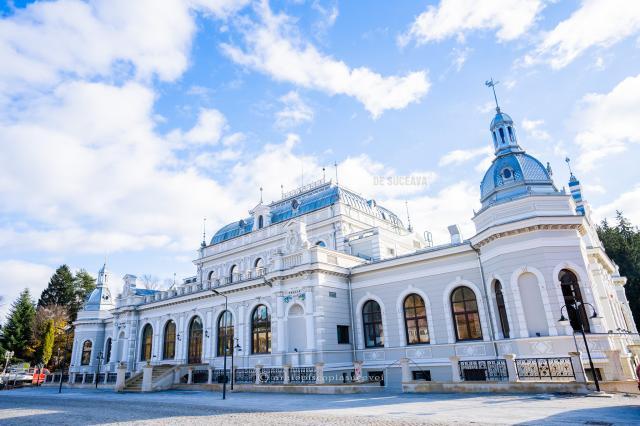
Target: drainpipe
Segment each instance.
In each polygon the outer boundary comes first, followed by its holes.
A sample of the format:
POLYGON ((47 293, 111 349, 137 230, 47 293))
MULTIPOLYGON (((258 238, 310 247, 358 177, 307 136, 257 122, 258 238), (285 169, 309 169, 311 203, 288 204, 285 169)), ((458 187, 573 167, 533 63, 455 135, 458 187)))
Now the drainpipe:
POLYGON ((486 281, 482 262, 479 249, 469 242, 469 246, 475 251, 478 260, 481 276, 484 292, 484 296, 486 308, 489 319, 490 338, 494 348, 494 352, 496 359, 498 356, 498 351, 497 344, 495 340, 495 333, 493 325, 493 319, 491 306, 488 294, 489 292, 486 281))
POLYGON ((355 325, 352 301, 353 301, 352 296, 351 275, 350 271, 347 277, 348 290, 349 300, 349 310, 351 330, 352 348, 352 352, 353 362, 357 361, 356 354, 355 326, 355 325))

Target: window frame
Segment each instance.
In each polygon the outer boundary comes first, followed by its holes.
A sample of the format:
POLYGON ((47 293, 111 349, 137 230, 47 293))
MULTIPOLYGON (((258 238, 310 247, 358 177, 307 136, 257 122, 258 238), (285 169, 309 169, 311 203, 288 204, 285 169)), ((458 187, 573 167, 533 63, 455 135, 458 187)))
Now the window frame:
POLYGON ((153 354, 153 328, 151 324, 147 323, 143 328, 141 336, 140 353, 140 361, 151 361, 153 354), (148 359, 147 356, 147 350, 148 352, 148 359))
POLYGON ((384 347, 384 333, 382 309, 379 303, 376 300, 370 299, 363 304, 362 309, 363 334, 365 346, 365 348, 371 348, 384 347), (377 306, 377 310, 370 309, 367 313, 367 308, 371 306, 377 306))
POLYGON ((470 287, 462 285, 455 288, 450 295, 450 306, 455 334, 457 342, 466 341, 478 341, 483 339, 482 325, 477 297, 475 292, 470 287), (460 336, 458 324, 458 318, 463 316, 465 327, 468 337, 460 336), (477 321, 479 335, 473 335, 470 324, 471 324, 470 318, 477 321), (454 303, 462 303, 463 307, 463 311, 456 312, 454 305, 454 303), (458 291, 462 292, 462 300, 458 301, 454 301, 455 296, 458 291), (471 298, 466 298, 465 293, 467 289, 473 297, 471 298), (469 308, 468 304, 474 303, 476 308, 469 308))
POLYGON ((163 338, 163 360, 175 360, 176 350, 177 328, 175 321, 169 320, 165 325, 164 329, 163 338), (169 334, 170 331, 169 328, 172 327, 173 331, 172 335, 169 334), (172 354, 169 357, 169 352, 172 354))
POLYGON ((423 297, 415 293, 411 293, 406 296, 403 301, 403 315, 404 319, 406 344, 409 345, 430 344, 430 337, 428 325, 427 310, 423 297), (420 332, 421 328, 419 324, 422 318, 424 321, 424 329, 426 332, 426 341, 422 341, 420 332), (418 341, 410 342, 410 337, 409 328, 415 328, 416 332, 416 336, 418 336, 418 341), (413 300, 413 306, 407 306, 407 302, 411 299, 413 300), (419 307, 423 309, 423 315, 418 314, 419 307), (416 305, 416 300, 421 301, 421 306, 416 305), (413 310, 413 315, 409 316, 408 310, 413 310), (410 322, 414 322, 412 326, 409 325, 410 322))
POLYGON ((86 366, 91 365, 91 359, 93 348, 93 342, 88 339, 83 342, 81 354, 81 366, 86 366))
POLYGON ((234 334, 233 315, 232 311, 226 310, 219 315, 216 328, 217 332, 216 353, 216 357, 221 357, 225 355, 223 352, 224 348, 224 343, 222 338, 228 339, 230 333, 230 340, 227 340, 227 356, 233 351, 234 334), (224 326, 222 323, 224 317, 224 326))
POLYGON ((251 317, 251 354, 271 354, 271 317, 269 309, 265 304, 259 304, 253 309, 251 317), (266 316, 263 317, 259 311, 262 307, 266 313, 266 316), (265 341, 265 346, 260 344, 265 341), (261 341, 261 337, 265 339, 261 341))

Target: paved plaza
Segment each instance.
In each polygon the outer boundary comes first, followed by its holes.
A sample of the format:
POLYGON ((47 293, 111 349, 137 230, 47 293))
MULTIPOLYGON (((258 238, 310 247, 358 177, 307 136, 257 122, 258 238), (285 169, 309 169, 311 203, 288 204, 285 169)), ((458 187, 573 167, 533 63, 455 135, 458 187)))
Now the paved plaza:
POLYGON ((640 424, 640 398, 636 396, 616 395, 610 398, 544 394, 532 395, 444 394, 416 394, 383 393, 352 395, 312 395, 245 393, 230 394, 224 402, 219 393, 188 391, 171 391, 149 394, 118 394, 108 390, 64 389, 60 396, 55 388, 29 388, 0 392, 0 425, 66 424, 137 424, 184 425, 199 424, 250 425, 285 425, 368 424, 381 425, 404 424, 509 424, 616 425, 640 424))

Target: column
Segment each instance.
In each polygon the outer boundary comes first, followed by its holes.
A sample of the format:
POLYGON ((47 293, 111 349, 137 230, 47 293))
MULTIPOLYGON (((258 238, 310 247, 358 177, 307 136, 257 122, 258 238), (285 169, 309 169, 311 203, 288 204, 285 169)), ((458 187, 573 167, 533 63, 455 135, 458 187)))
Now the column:
POLYGON ((510 382, 515 382, 519 381, 515 359, 516 354, 504 354, 504 359, 505 357, 506 362, 508 377, 510 382))
POLYGON ((117 392, 121 392, 124 389, 125 383, 126 368, 124 364, 122 363, 118 365, 115 389, 117 392))
POLYGON ((459 362, 459 357, 455 355, 449 357, 450 363, 451 361, 452 375, 452 382, 461 382, 462 380, 460 367, 459 362))
POLYGON ((605 350, 603 351, 606 355, 608 363, 606 371, 609 373, 606 378, 608 380, 612 380, 616 381, 618 380, 622 380, 622 366, 620 360, 620 350, 605 350))
POLYGON ((359 383, 361 383, 364 381, 362 372, 362 368, 363 362, 361 361, 354 361, 355 381, 359 383))
POLYGON ((212 384, 212 380, 213 372, 211 366, 209 366, 208 369, 208 375, 207 384, 212 384))
POLYGON ((258 385, 262 383, 261 377, 262 367, 264 367, 260 364, 256 364, 255 367, 255 384, 258 385))
POLYGON ((569 356, 571 357, 571 361, 576 381, 580 383, 586 383, 587 381, 584 368, 582 363, 581 356, 581 352, 569 352, 569 356))
POLYGON ((188 368, 188 373, 187 384, 192 384, 193 374, 193 368, 191 367, 188 368))
POLYGON ((315 364, 316 374, 316 384, 324 384, 324 364, 323 362, 319 362, 315 364))
POLYGON ((287 364, 283 366, 284 377, 283 384, 289 384, 290 382, 290 373, 291 365, 289 364, 287 364))
POLYGON ((153 367, 149 365, 143 367, 143 377, 141 389, 142 392, 150 392, 152 389, 152 383, 153 367))
POLYGON ((272 353, 281 353, 285 352, 285 331, 284 312, 286 308, 283 298, 284 293, 280 291, 275 293, 276 301, 276 307, 277 337, 277 347, 272 349, 272 353))
POLYGON ((308 351, 314 351, 316 348, 316 331, 315 322, 314 299, 313 287, 304 287, 305 293, 305 311, 306 333, 306 340, 307 338, 306 346, 308 351))
POLYGON ((409 364, 410 360, 407 358, 400 358, 399 362, 401 367, 402 377, 402 383, 406 383, 412 381, 412 378, 409 364))

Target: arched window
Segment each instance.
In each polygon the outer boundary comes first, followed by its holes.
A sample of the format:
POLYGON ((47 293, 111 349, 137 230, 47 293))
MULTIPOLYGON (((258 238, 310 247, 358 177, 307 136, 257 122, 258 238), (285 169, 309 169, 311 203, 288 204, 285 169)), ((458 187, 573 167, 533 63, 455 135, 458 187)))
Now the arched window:
POLYGON ((509 126, 508 129, 509 138, 511 141, 515 141, 514 134, 511 126, 509 126))
POLYGON ((497 139, 495 131, 493 132, 492 133, 495 146, 496 144, 497 146, 497 139))
POLYGON ((92 346, 92 342, 89 340, 85 340, 82 347, 81 360, 81 365, 90 365, 91 360, 92 346))
POLYGON ((469 288, 465 286, 461 286, 456 288, 452 293, 451 298, 451 304, 457 341, 470 340, 477 340, 482 339, 482 334, 479 313, 475 293, 469 288))
POLYGON ((105 349, 104 354, 105 352, 104 361, 105 363, 109 363, 111 358, 112 346, 112 339, 110 338, 108 338, 105 345, 105 349))
POLYGON ((164 332, 163 349, 163 359, 168 360, 175 358, 176 336, 176 325, 174 321, 170 320, 166 324, 164 332))
POLYGON ((234 332, 233 319, 232 313, 228 310, 219 316, 217 327, 217 356, 225 356, 225 345, 227 355, 230 355, 233 349, 234 332))
POLYGON ((271 353, 271 321, 269 311, 265 305, 259 305, 253 310, 251 327, 252 335, 252 344, 251 353, 256 354, 271 353))
POLYGON ((231 282, 238 281, 237 276, 237 272, 238 268, 235 264, 231 266, 229 273, 229 281, 231 282))
POLYGON ((264 225, 264 219, 262 215, 259 215, 258 220, 258 229, 262 229, 264 225))
POLYGON ((140 361, 150 361, 152 356, 152 350, 153 330, 151 324, 146 324, 143 329, 141 346, 141 350, 140 361))
POLYGON ((510 338, 510 331, 504 298, 501 284, 497 279, 494 284, 495 292, 496 302, 500 324, 502 332, 504 338, 510 338))
POLYGON ((363 306, 362 310, 364 333, 365 343, 365 347, 383 347, 384 343, 382 319, 382 313, 379 304, 373 300, 368 300, 363 306))
POLYGON ((326 247, 326 243, 324 241, 320 240, 318 241, 317 241, 315 245, 321 247, 326 247))
POLYGON ((208 278, 207 278, 209 283, 211 283, 214 275, 214 271, 210 271, 208 274, 208 278))
POLYGON ((570 323, 574 331, 580 331, 582 322, 582 327, 585 333, 590 333, 590 326, 586 310, 583 304, 582 305, 583 300, 576 275, 568 270, 564 269, 559 272, 559 279, 570 323), (576 310, 575 306, 576 302, 580 307, 576 310))
POLYGON ((257 269, 263 268, 264 266, 264 262, 262 258, 257 258, 254 263, 254 267, 257 269))
POLYGON ((499 128, 499 132, 501 141, 503 143, 505 143, 505 136, 503 128, 499 128))
POLYGON ((203 326, 201 318, 197 316, 190 321, 189 328, 188 353, 188 364, 198 364, 202 362, 203 329, 203 326))
POLYGON ((406 336, 407 345, 429 343, 429 336, 428 327, 425 304, 423 299, 418 294, 410 294, 405 298, 403 306, 404 308, 404 313, 406 336))

